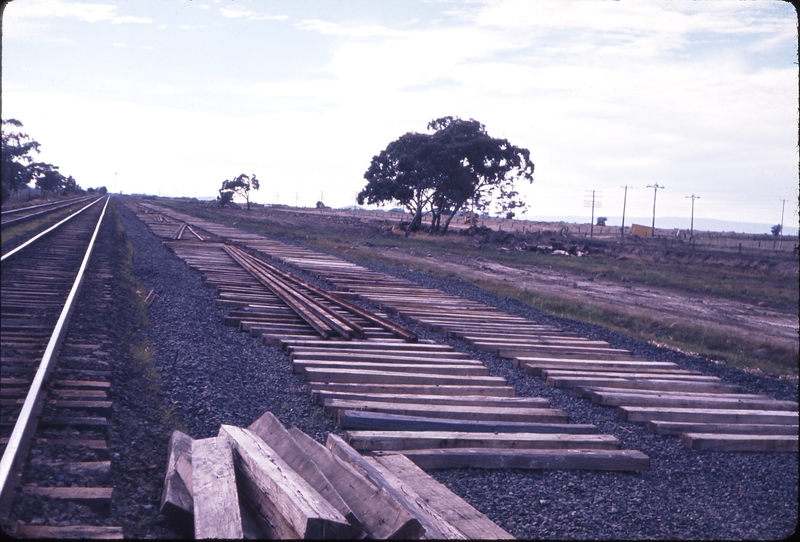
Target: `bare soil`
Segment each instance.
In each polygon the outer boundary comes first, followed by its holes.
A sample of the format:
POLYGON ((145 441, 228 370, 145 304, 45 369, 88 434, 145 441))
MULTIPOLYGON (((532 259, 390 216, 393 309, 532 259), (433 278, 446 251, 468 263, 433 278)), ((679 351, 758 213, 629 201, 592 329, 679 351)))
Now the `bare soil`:
MULTIPOLYGON (((698 297, 673 289, 625 284, 603 278, 588 277, 584 274, 539 266, 522 269, 488 261, 482 258, 475 259, 444 254, 420 255, 398 250, 373 248, 384 258, 396 262, 413 263, 445 273, 452 273, 467 280, 476 279, 484 283, 506 283, 544 296, 578 299, 584 304, 653 319, 660 319, 677 323, 689 321, 711 330, 797 348, 798 315, 743 302, 710 296, 698 297)), ((554 254, 553 258, 565 257, 554 254)))

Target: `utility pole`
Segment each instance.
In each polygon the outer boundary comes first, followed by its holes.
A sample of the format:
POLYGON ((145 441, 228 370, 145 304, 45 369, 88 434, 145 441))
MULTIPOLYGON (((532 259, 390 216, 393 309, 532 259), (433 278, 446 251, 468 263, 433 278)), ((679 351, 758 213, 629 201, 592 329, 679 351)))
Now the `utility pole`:
POLYGON ((298 208, 298 202, 299 194, 300 193, 296 192, 296 203, 295 207, 298 208))
POLYGON ((666 187, 662 186, 657 184, 652 185, 648 185, 647 188, 654 188, 654 196, 653 215, 651 229, 653 238, 655 236, 655 218, 656 200, 657 192, 658 188, 663 189, 666 187))
POLYGON ((595 207, 601 207, 601 202, 595 200, 600 198, 599 194, 596 195, 596 191, 594 190, 591 191, 591 202, 589 199, 588 189, 585 195, 586 198, 585 203, 585 207, 591 207, 592 211, 591 212, 590 235, 590 238, 593 237, 594 213, 595 207))
POLYGON ((624 236, 625 217, 626 207, 627 194, 627 190, 630 186, 626 185, 622 188, 624 188, 624 195, 623 208, 622 219, 621 234, 621 238, 625 237, 624 236))
POLYGON ((784 215, 785 205, 786 199, 782 199, 782 211, 780 227, 780 236, 782 239, 783 235, 784 215))
POLYGON ((117 176, 118 174, 116 171, 114 174, 114 188, 113 192, 116 193, 117 180, 117 176))
POLYGON ((700 199, 700 197, 693 194, 690 196, 686 196, 685 199, 690 198, 692 199, 691 221, 690 230, 690 239, 693 238, 693 225, 694 205, 695 199, 700 199))

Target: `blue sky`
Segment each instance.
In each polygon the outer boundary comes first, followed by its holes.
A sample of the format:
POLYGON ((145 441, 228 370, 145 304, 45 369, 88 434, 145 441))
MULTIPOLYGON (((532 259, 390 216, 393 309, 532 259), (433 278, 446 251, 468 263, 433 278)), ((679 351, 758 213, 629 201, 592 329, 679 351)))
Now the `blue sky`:
POLYGON ((3 22, 3 118, 17 118, 42 145, 41 159, 58 165, 85 187, 104 185, 126 192, 211 197, 224 179, 242 172, 256 173, 263 183, 255 202, 312 205, 322 196, 328 206, 351 204, 372 156, 406 131, 424 131, 429 120, 448 115, 479 119, 492 135, 529 149, 536 167, 534 185, 521 187, 531 206, 526 218, 585 215, 585 191, 599 190, 603 207, 596 213, 617 221, 622 211, 622 185, 629 185, 627 215, 648 216, 652 210, 653 183, 667 187, 658 194, 658 216, 690 217, 692 193, 698 195, 694 217, 775 224, 780 220, 781 199, 788 198, 786 224, 796 223, 798 198, 796 18, 793 6, 784 2, 665 2, 523 1, 481 2, 431 1, 141 0, 119 1, 15 0, 6 7, 3 22))

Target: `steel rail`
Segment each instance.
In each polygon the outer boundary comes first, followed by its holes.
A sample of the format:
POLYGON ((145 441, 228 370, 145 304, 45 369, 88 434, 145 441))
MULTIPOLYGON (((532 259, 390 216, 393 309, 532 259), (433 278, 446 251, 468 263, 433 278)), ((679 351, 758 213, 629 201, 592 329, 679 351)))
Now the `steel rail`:
POLYGON ((62 225, 82 212, 103 199, 100 198, 95 200, 79 210, 60 221, 46 230, 40 233, 16 248, 11 250, 0 257, 0 261, 4 261, 11 256, 25 248, 41 238, 55 230, 62 225))
POLYGON ((110 196, 106 196, 106 201, 101 214, 74 282, 47 346, 12 432, 0 461, 0 502, 5 501, 9 495, 8 491, 16 484, 11 483, 13 470, 21 459, 18 454, 24 447, 26 439, 30 437, 37 423, 36 409, 41 406, 39 400, 48 377, 53 367, 53 361, 66 333, 69 319, 76 303, 78 295, 108 204, 110 196))
POLYGON ((223 244, 223 249, 238 263, 247 270, 290 307, 325 338, 329 338, 332 330, 349 340, 354 335, 362 338, 364 333, 361 327, 345 318, 332 312, 307 296, 276 279, 257 267, 259 260, 238 247, 223 244))
POLYGON ((385 330, 394 334, 408 342, 414 342, 418 339, 417 335, 403 327, 388 320, 380 317, 369 311, 365 310, 333 293, 328 292, 313 285, 271 264, 262 260, 257 260, 258 264, 284 279, 310 291, 328 301, 336 304, 348 311, 367 320, 385 330))
POLYGON ((298 299, 312 310, 324 316, 332 327, 344 337, 350 338, 354 335, 360 338, 364 338, 364 332, 362 327, 347 317, 337 313, 313 299, 307 294, 298 289, 296 285, 288 284, 279 277, 274 277, 269 270, 264 268, 263 261, 245 252, 249 260, 254 267, 260 267, 259 272, 275 281, 293 295, 297 295, 298 299))
POLYGON ((50 202, 31 206, 12 209, 0 212, 0 215, 8 215, 33 209, 49 206, 55 206, 63 204, 68 205, 79 202, 83 200, 89 199, 94 196, 80 196, 69 200, 65 200, 54 202, 50 202))
POLYGON ((54 204, 50 208, 22 216, 8 219, 2 222, 2 226, 7 226, 21 222, 65 208, 66 208, 91 198, 83 197, 85 198, 80 198, 76 201, 72 201, 68 203, 60 202, 56 205, 54 204))

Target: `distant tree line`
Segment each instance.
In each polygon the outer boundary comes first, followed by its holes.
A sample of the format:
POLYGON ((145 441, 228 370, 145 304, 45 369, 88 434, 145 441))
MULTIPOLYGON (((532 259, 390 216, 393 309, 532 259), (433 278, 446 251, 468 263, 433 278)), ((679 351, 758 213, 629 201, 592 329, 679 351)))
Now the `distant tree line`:
MULTIPOLYGON (((2 201, 6 200, 13 192, 34 185, 43 191, 65 195, 85 193, 72 176, 66 177, 59 172, 59 167, 54 165, 34 160, 34 155, 39 153, 40 144, 28 135, 20 130, 23 126, 21 122, 15 119, 3 119, 2 124, 2 201)), ((101 187, 101 193, 105 193, 105 187, 101 187)))
POLYGON ((432 215, 431 233, 446 232, 452 219, 459 211, 468 207, 474 211, 483 211, 494 205, 506 218, 512 218, 517 210, 523 210, 528 206, 515 189, 515 181, 533 182, 534 165, 530 160, 529 151, 488 135, 484 125, 474 119, 466 120, 450 116, 432 120, 428 125, 429 134, 409 132, 392 142, 374 158, 364 176, 368 183, 356 198, 359 205, 397 202, 412 214, 413 218, 406 230, 406 235, 421 228, 422 218, 426 212, 432 215))

